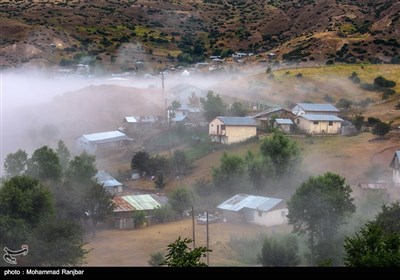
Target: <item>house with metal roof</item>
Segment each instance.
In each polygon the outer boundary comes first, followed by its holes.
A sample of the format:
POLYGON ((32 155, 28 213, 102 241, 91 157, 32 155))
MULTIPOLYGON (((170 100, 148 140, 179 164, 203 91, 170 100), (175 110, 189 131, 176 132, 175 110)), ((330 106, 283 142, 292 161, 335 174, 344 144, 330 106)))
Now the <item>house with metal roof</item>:
POLYGON ((398 151, 395 151, 393 158, 390 164, 390 166, 393 170, 393 182, 394 186, 399 187, 400 187, 400 150, 396 150, 398 151))
POLYGON ((257 135, 257 124, 255 120, 251 117, 230 117, 218 116, 209 123, 209 134, 212 142, 218 142, 226 144, 238 143, 246 140, 257 135))
POLYGON ((128 135, 137 135, 144 131, 142 130, 144 129, 153 127, 162 122, 163 118, 160 116, 150 116, 152 115, 144 116, 139 116, 135 115, 137 116, 130 116, 124 117, 123 122, 125 128, 128 135))
POLYGON ((113 199, 116 206, 114 210, 114 224, 116 228, 123 229, 131 229, 135 227, 134 218, 134 211, 144 211, 146 216, 147 226, 153 223, 152 215, 152 211, 161 207, 167 204, 167 198, 163 196, 155 194, 134 194, 136 195, 116 196, 113 199))
POLYGON ((89 134, 85 134, 76 139, 75 145, 78 150, 83 150, 89 153, 95 153, 98 149, 116 147, 121 146, 126 143, 130 143, 134 140, 130 138, 125 134, 119 131, 107 131, 109 132, 104 132, 89 134))
POLYGON ((118 181, 110 175, 110 174, 103 170, 99 170, 93 178, 93 179, 103 186, 107 191, 113 195, 121 194, 123 191, 123 184, 118 181))
POLYGON ((319 135, 328 134, 341 134, 341 125, 344 120, 334 115, 327 115, 321 114, 323 115, 313 114, 305 114, 299 116, 294 120, 299 129, 306 133, 311 134, 319 135))
POLYGON ((261 112, 259 112, 251 116, 252 117, 256 120, 260 128, 266 129, 269 127, 274 126, 275 119, 279 118, 286 119, 293 119, 295 116, 291 111, 283 108, 277 107, 273 107, 275 108, 270 108, 261 112))
POLYGON ((293 121, 290 119, 276 118, 278 119, 275 119, 273 126, 279 130, 285 133, 291 133, 292 129, 292 128, 294 125, 293 121))
POLYGON ((291 110, 294 115, 301 116, 307 114, 328 115, 333 115, 337 116, 340 111, 334 106, 332 104, 326 103, 318 103, 320 104, 314 103, 297 103, 291 110))
POLYGON ((268 226, 278 225, 287 223, 287 217, 288 211, 283 200, 278 198, 274 198, 244 194, 236 194, 218 205, 217 208, 222 211, 222 215, 229 221, 248 222, 268 226))

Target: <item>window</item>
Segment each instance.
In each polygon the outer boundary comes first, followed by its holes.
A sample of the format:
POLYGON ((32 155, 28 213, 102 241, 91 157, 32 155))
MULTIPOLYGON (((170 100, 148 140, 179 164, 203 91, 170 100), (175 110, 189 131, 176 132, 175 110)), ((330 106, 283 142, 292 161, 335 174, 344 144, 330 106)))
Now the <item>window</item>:
POLYGON ((262 217, 262 211, 258 210, 258 217, 262 217))
POLYGON ((221 130, 225 130, 226 129, 226 125, 221 125, 221 130))
POLYGON ((329 126, 333 126, 333 121, 329 121, 329 126))
POLYGON ((314 121, 313 123, 314 125, 318 125, 318 121, 314 121))
POLYGON ((300 119, 298 119, 296 120, 297 124, 300 124, 300 119))

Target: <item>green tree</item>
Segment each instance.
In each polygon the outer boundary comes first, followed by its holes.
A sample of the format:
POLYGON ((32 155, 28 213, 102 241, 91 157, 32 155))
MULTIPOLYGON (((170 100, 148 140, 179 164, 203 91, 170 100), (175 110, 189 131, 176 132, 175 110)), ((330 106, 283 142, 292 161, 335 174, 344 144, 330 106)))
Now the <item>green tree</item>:
POLYGON ((4 162, 4 169, 6 177, 7 178, 14 177, 12 176, 22 175, 26 168, 28 156, 26 152, 20 149, 17 152, 8 154, 5 159, 4 162))
POLYGON ((84 212, 81 214, 85 214, 91 221, 92 237, 96 237, 96 228, 99 221, 104 221, 113 214, 114 208, 115 210, 115 205, 113 201, 112 196, 102 185, 92 181, 91 185, 87 186, 87 190, 86 192, 83 207, 84 205, 84 212))
POLYGON ((183 187, 179 187, 174 190, 170 195, 169 199, 169 203, 175 211, 176 211, 181 214, 186 210, 190 208, 194 204, 195 200, 195 196, 192 190, 188 188, 183 187))
POLYGON ((393 80, 388 80, 382 76, 379 76, 374 79, 374 83, 373 84, 380 87, 392 87, 396 86, 396 82, 392 81, 393 80))
POLYGON ((233 116, 242 117, 246 116, 247 112, 248 112, 247 109, 246 110, 241 102, 234 102, 229 110, 229 115, 233 116))
POLYGON ((357 130, 359 132, 364 124, 365 117, 361 114, 359 113, 355 115, 352 120, 353 124, 357 130))
POLYGON ((164 261, 160 264, 170 267, 205 267, 208 265, 201 261, 201 257, 206 257, 207 252, 213 252, 205 247, 197 247, 192 249, 187 246, 193 241, 189 238, 185 238, 182 240, 180 236, 175 242, 169 244, 167 248, 168 252, 165 257, 164 261))
POLYGON ((345 183, 345 179, 336 174, 328 172, 324 174, 316 177, 310 177, 297 189, 288 202, 288 208, 289 212, 288 217, 289 224, 293 226, 293 232, 303 235, 308 234, 309 247, 311 252, 311 264, 314 265, 314 257, 319 260, 330 259, 337 259, 339 252, 337 252, 337 233, 340 225, 344 223, 346 218, 355 211, 355 207, 353 203, 353 198, 351 198, 351 187, 345 183))
POLYGON ((298 255, 298 245, 296 237, 291 235, 287 235, 279 238, 275 237, 266 237, 263 244, 259 257, 259 261, 261 262, 262 266, 275 267, 282 267, 296 266, 300 263, 300 259, 298 255))
POLYGON ((147 164, 150 158, 150 154, 144 151, 140 151, 136 153, 135 153, 131 161, 131 168, 133 169, 137 169, 140 173, 142 176, 143 172, 146 172, 147 170, 147 164))
POLYGON ((159 172, 161 173, 157 174, 156 178, 154 182, 155 188, 158 190, 163 190, 166 185, 164 178, 164 176, 163 172, 159 172))
POLYGON ((56 152, 58 156, 60 163, 61 166, 64 171, 67 169, 71 156, 70 152, 65 144, 62 140, 60 140, 58 141, 58 145, 56 151, 56 152))
POLYGON ((225 152, 220 159, 220 167, 212 167, 212 173, 213 181, 215 186, 220 189, 228 192, 235 189, 234 188, 240 185, 243 179, 245 172, 245 167, 244 160, 239 156, 225 152))
POLYGON ((247 170, 247 174, 251 182, 254 189, 258 191, 264 188, 265 184, 268 179, 272 179, 274 177, 275 171, 272 163, 270 157, 264 157, 260 155, 255 155, 250 149, 245 156, 245 161, 247 170))
POLYGON ((190 97, 188 99, 188 106, 191 108, 199 108, 200 106, 200 100, 195 93, 196 92, 192 92, 190 97))
POLYGON ((27 162, 27 175, 44 181, 48 180, 52 180, 57 181, 61 180, 62 174, 62 170, 59 159, 56 152, 52 149, 47 146, 43 146, 43 147, 34 151, 31 157, 27 162))
POLYGON ((358 233, 351 237, 346 237, 344 244, 346 254, 345 257, 345 265, 355 267, 400 267, 400 205, 398 201, 388 205, 383 205, 381 210, 373 221, 368 222, 362 227, 358 233))
POLYGON ((301 159, 300 154, 300 150, 296 142, 295 142, 285 135, 278 131, 274 131, 272 137, 265 138, 262 142, 260 148, 261 154, 266 158, 270 158, 274 167, 276 176, 281 176, 290 172, 298 165, 301 159))
POLYGON ((97 172, 96 165, 96 159, 94 155, 91 155, 83 151, 79 156, 75 156, 74 159, 69 162, 68 167, 66 173, 66 179, 74 184, 80 185, 87 186, 92 184, 93 176, 95 176, 97 172))
POLYGON ((376 135, 380 137, 384 137, 387 133, 389 133, 391 129, 391 125, 390 123, 386 123, 381 121, 382 122, 379 122, 373 126, 372 131, 371 131, 373 135, 376 135))
POLYGON ((145 211, 134 211, 133 216, 134 220, 134 224, 135 228, 138 227, 142 226, 146 221, 146 216, 145 211))
POLYGON ((226 110, 226 104, 223 103, 223 101, 219 95, 220 94, 214 95, 214 91, 209 91, 207 94, 206 98, 200 98, 200 102, 202 105, 204 111, 204 115, 205 119, 209 122, 213 120, 216 116, 222 116, 225 114, 226 110))
POLYGON ((342 98, 338 100, 336 104, 337 107, 342 109, 346 111, 349 110, 352 105, 353 102, 351 100, 343 98, 342 98))
POLYGON ((177 100, 174 100, 171 104, 172 109, 176 110, 177 109, 181 107, 181 103, 177 100))

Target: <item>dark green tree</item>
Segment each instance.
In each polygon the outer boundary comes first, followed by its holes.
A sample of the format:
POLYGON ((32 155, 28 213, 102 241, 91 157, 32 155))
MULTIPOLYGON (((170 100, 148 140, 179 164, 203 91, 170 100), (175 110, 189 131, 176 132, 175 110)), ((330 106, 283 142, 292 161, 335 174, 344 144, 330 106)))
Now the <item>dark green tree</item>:
POLYGON ((58 142, 56 152, 58 156, 60 163, 61 166, 64 171, 67 169, 71 156, 70 152, 65 144, 62 140, 58 140, 60 141, 58 142))
POLYGON ((86 215, 91 221, 92 237, 96 237, 96 228, 99 221, 104 221, 113 214, 114 208, 115 210, 115 205, 113 201, 112 196, 102 185, 92 181, 91 185, 87 186, 85 193, 85 197, 83 207, 84 212, 82 214, 86 215))
POLYGON ((181 103, 177 100, 174 100, 171 104, 172 109, 176 110, 177 109, 181 107, 181 103))
POLYGON ((310 177, 297 189, 288 202, 288 208, 289 212, 288 217, 289 224, 293 226, 293 232, 303 235, 307 234, 309 246, 311 253, 311 264, 315 265, 314 258, 321 261, 328 259, 336 260, 340 252, 337 251, 338 245, 338 238, 337 234, 340 225, 344 223, 346 218, 350 216, 356 210, 351 195, 351 187, 345 183, 345 179, 334 173, 328 172, 324 174, 316 177, 310 177))
POLYGON ((200 98, 200 102, 202 105, 204 112, 204 114, 203 112, 205 118, 208 122, 212 121, 215 117, 224 115, 226 111, 226 105, 218 94, 214 95, 214 91, 209 91, 207 94, 206 98, 200 98))
POLYGON ((388 133, 389 133, 391 129, 391 125, 390 123, 386 123, 381 121, 382 122, 379 122, 373 126, 372 131, 371 131, 373 135, 376 135, 382 138, 383 137, 388 133))
POLYGON ((248 110, 244 108, 243 104, 240 102, 234 102, 229 110, 229 115, 232 116, 243 117, 247 115, 248 110))
POLYGON ((351 100, 345 98, 341 98, 337 101, 336 105, 337 107, 342 109, 346 111, 348 111, 351 107, 353 103, 351 100))
POLYGON ((147 172, 147 164, 150 159, 150 154, 144 151, 140 151, 136 153, 135 153, 131 161, 131 168, 139 171, 141 175, 145 172, 147 172))
POLYGON ((14 177, 12 176, 22 175, 26 168, 28 156, 26 152, 20 149, 17 152, 8 154, 5 159, 4 162, 4 169, 6 177, 7 178, 14 177))
POLYGON ((261 154, 266 158, 270 158, 272 162, 273 166, 275 170, 275 174, 279 177, 285 174, 292 172, 301 160, 300 154, 300 150, 296 142, 292 140, 288 137, 278 131, 274 131, 272 137, 265 138, 262 142, 260 148, 261 154))
POLYGON ((154 185, 157 190, 163 190, 166 185, 164 178, 164 176, 163 172, 159 172, 159 175, 158 173, 154 182, 154 185))
POLYGON ((93 176, 95 176, 97 172, 96 163, 96 159, 94 155, 91 155, 83 151, 79 156, 75 156, 74 159, 69 162, 67 171, 66 172, 66 179, 73 184, 78 185, 87 186, 91 185, 93 180, 93 176))
POLYGON ((220 189, 228 192, 235 189, 235 187, 239 186, 243 180, 245 172, 245 167, 244 160, 239 156, 225 152, 220 159, 220 167, 212 167, 212 173, 213 181, 215 186, 220 189))
POLYGON ((62 170, 59 159, 56 152, 52 149, 47 146, 43 146, 43 147, 34 151, 31 157, 27 162, 27 175, 44 181, 51 180, 57 181, 61 180, 62 174, 62 170))
POLYGON ((357 130, 359 132, 364 124, 365 117, 361 114, 359 112, 359 114, 354 115, 352 120, 353 124, 357 130))
POLYGON ((345 265, 353 267, 400 267, 400 205, 398 201, 389 205, 383 205, 381 210, 373 221, 368 222, 365 226, 362 227, 358 233, 351 237, 346 237, 344 244, 346 254, 345 257, 345 265))
POLYGON ((135 228, 144 225, 146 221, 146 215, 145 211, 140 211, 140 210, 138 211, 134 211, 133 216, 134 220, 134 224, 135 228))
POLYGON ((169 203, 175 211, 181 214, 186 210, 190 208, 191 208, 195 201, 195 196, 192 190, 188 188, 184 187, 180 187, 178 188, 177 188, 170 194, 169 199, 169 203))
POLYGON ((168 252, 165 257, 164 261, 160 264, 170 267, 205 267, 208 265, 200 260, 201 258, 206 256, 207 253, 213 251, 203 247, 197 247, 192 249, 187 245, 193 242, 190 238, 184 238, 183 241, 179 235, 177 240, 169 244, 167 248, 168 252))
POLYGON ((259 257, 259 260, 262 266, 275 267, 285 267, 296 266, 300 263, 300 259, 298 255, 298 245, 296 237, 292 235, 287 235, 279 238, 273 236, 265 238, 259 257))
POLYGON ((248 177, 251 182, 254 189, 258 191, 263 189, 267 181, 274 178, 275 171, 272 163, 270 157, 264 157, 258 154, 256 156, 250 149, 245 156, 245 160, 247 172, 248 177))

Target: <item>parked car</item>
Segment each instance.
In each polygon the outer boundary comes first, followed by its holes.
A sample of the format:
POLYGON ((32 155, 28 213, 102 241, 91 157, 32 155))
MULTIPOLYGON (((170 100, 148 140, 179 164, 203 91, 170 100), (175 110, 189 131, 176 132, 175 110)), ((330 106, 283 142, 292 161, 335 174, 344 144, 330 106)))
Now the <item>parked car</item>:
MULTIPOLYGON (((208 214, 208 223, 215 223, 219 221, 219 217, 215 215, 212 214, 208 214)), ((207 224, 207 216, 205 215, 199 215, 197 219, 197 223, 200 224, 207 224)))

